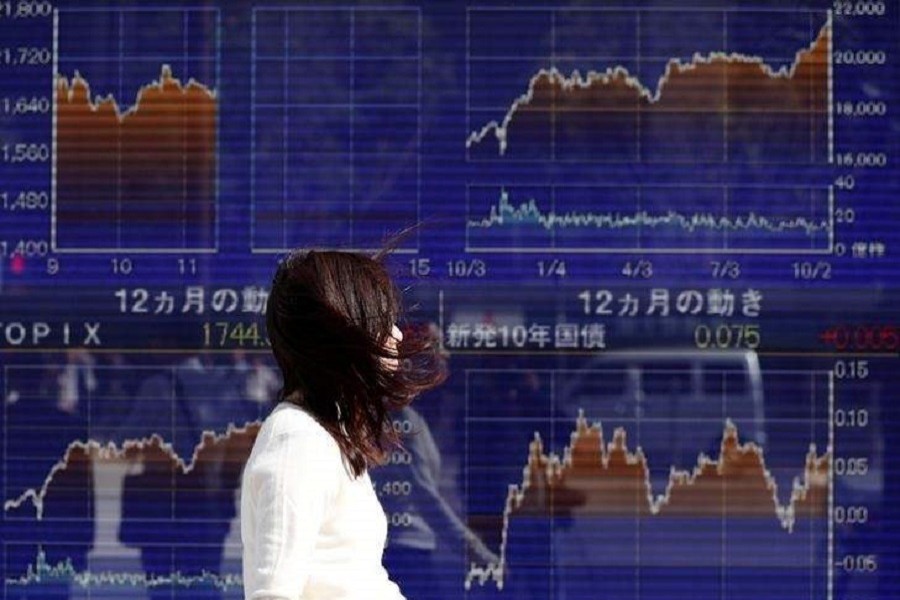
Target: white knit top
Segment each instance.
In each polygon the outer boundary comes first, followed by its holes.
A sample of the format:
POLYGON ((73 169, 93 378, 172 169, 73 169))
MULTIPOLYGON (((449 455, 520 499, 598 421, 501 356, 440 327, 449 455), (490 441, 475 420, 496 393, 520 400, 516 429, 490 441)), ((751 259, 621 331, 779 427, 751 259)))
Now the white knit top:
POLYGON ((241 535, 243 547, 244 600, 404 600, 397 585, 389 580, 381 562, 387 531, 387 521, 368 474, 353 479, 343 460, 338 445, 328 432, 301 408, 287 401, 276 406, 262 425, 243 473, 241 492, 241 535))

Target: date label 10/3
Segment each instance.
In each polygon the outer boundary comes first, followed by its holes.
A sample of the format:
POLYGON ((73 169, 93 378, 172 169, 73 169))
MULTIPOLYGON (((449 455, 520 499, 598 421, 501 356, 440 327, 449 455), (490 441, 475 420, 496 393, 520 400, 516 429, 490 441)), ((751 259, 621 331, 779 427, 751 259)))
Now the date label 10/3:
MULTIPOLYGON (((484 278, 487 274, 487 265, 485 261, 480 259, 456 259, 445 262, 446 270, 446 276, 452 278, 468 278, 477 279, 484 278)), ((408 261, 408 271, 411 276, 423 278, 433 274, 435 268, 429 258, 415 258, 408 261)))

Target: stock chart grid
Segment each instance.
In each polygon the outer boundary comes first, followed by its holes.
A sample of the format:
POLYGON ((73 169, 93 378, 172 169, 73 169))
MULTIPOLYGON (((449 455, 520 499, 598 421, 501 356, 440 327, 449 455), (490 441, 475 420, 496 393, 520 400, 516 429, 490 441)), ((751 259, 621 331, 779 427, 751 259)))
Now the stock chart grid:
POLYGON ((264 326, 273 268, 294 247, 376 252, 392 239, 393 251, 384 259, 407 309, 400 326, 435 337, 450 372, 445 384, 418 399, 393 425, 413 435, 371 475, 390 523, 385 564, 409 600, 512 597, 523 600, 742 598, 869 600, 896 595, 895 478, 897 355, 900 350, 896 248, 900 240, 897 91, 900 11, 896 3, 873 0, 792 3, 650 2, 615 4, 346 3, 144 2, 0 0, 0 481, 4 509, 0 519, 1 598, 241 598, 239 475, 260 424, 274 403, 281 382, 264 326), (429 545, 415 569, 402 558, 423 531, 429 545))

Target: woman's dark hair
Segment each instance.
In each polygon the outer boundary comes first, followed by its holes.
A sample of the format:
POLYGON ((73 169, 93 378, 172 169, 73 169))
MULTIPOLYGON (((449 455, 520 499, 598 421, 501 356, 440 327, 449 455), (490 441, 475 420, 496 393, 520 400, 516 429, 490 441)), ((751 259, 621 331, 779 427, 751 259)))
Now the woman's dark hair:
POLYGON ((347 463, 355 476, 361 475, 368 465, 382 462, 388 450, 399 442, 391 423, 391 412, 409 404, 415 395, 440 383, 445 377, 433 338, 425 335, 406 335, 394 354, 385 347, 393 327, 401 318, 399 295, 379 255, 372 257, 358 253, 338 251, 295 251, 281 262, 275 274, 266 309, 267 334, 284 379, 279 400, 294 402, 311 414, 336 440, 347 463), (399 368, 391 368, 390 361, 399 362, 399 368))

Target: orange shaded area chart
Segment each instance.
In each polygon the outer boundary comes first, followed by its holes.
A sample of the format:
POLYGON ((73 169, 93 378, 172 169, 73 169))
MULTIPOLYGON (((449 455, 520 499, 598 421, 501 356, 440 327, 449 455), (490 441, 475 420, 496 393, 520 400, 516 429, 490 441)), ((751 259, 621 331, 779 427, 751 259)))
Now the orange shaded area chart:
POLYGON ((50 248, 57 253, 127 252, 136 254, 215 253, 218 248, 220 31, 220 12, 215 7, 141 6, 99 7, 75 6, 57 8, 53 16, 53 49, 50 248))
POLYGON ((654 498, 650 486, 649 465, 641 450, 629 451, 624 428, 617 428, 607 445, 600 423, 589 424, 581 412, 562 458, 546 453, 539 434, 531 443, 522 483, 509 489, 503 520, 503 540, 499 565, 473 566, 467 578, 466 586, 492 580, 502 589, 510 522, 523 517, 641 519, 650 517, 695 518, 744 518, 775 519, 784 532, 791 533, 799 520, 826 519, 830 462, 828 454, 819 455, 814 445, 809 449, 802 478, 795 480, 788 504, 779 504, 776 482, 766 469, 762 449, 752 443, 741 444, 736 426, 728 421, 724 429, 718 459, 701 455, 692 471, 672 470, 664 495, 654 498))
MULTIPOLYGON (((489 118, 491 108, 473 97, 492 71, 503 69, 510 60, 483 55, 470 56, 470 132, 465 143, 470 160, 514 160, 620 162, 822 164, 830 161, 831 62, 832 30, 830 14, 818 27, 808 45, 796 49, 794 57, 783 57, 776 66, 768 58, 741 51, 695 51, 692 55, 668 59, 655 85, 650 75, 641 76, 646 40, 641 37, 641 17, 629 15, 637 24, 636 55, 594 60, 569 60, 557 50, 538 63, 550 64, 533 73, 524 91, 509 104, 504 113, 489 118)), ((731 25, 738 17, 730 14, 708 19, 722 29, 718 46, 730 42, 731 25)), ((551 40, 564 39, 566 34, 553 17, 551 40)), ((478 52, 479 39, 473 38, 469 44, 478 52)), ((470 23, 482 16, 475 10, 470 15, 470 23)))
POLYGON ((57 251, 99 248, 109 249, 200 250, 214 248, 217 185, 216 136, 218 106, 216 92, 191 79, 184 83, 176 77, 168 65, 163 65, 158 78, 138 91, 133 107, 125 109, 112 96, 94 98, 88 81, 76 72, 71 79, 58 75, 56 85, 56 162, 54 238, 57 251))
POLYGON ((781 506, 774 491, 777 485, 766 471, 761 449, 751 443, 741 445, 735 424, 728 422, 724 430, 718 460, 702 456, 692 472, 672 470, 666 494, 654 500, 650 491, 647 459, 640 450, 629 451, 626 430, 618 427, 607 444, 600 423, 589 424, 581 412, 563 460, 546 454, 538 434, 530 445, 528 462, 522 487, 508 498, 507 508, 510 515, 527 514, 556 515, 575 513, 606 515, 686 515, 699 516, 718 515, 724 505, 729 515, 777 516, 783 528, 790 531, 798 515, 823 515, 826 500, 828 463, 827 456, 817 456, 814 446, 807 455, 803 483, 794 489, 788 506, 781 506), (635 498, 647 498, 647 503, 634 503, 635 498))
POLYGON ((591 597, 592 584, 602 580, 611 597, 673 598, 672 589, 695 588, 696 598, 805 597, 832 598, 833 524, 829 515, 834 501, 833 450, 833 383, 828 373, 772 372, 764 388, 751 383, 754 375, 736 370, 699 374, 673 369, 642 370, 635 366, 632 371, 613 369, 590 371, 501 371, 476 369, 467 371, 466 478, 469 523, 488 539, 498 558, 490 562, 468 557, 464 585, 468 597, 591 597), (779 415, 776 408, 762 418, 756 408, 787 393, 810 404, 779 415), (511 406, 486 410, 478 399, 484 394, 501 395, 511 406), (769 596, 760 596, 760 582, 775 572, 769 596), (517 460, 522 467, 517 477, 509 479, 517 460), (498 381, 508 382, 507 388, 494 388, 498 381))

